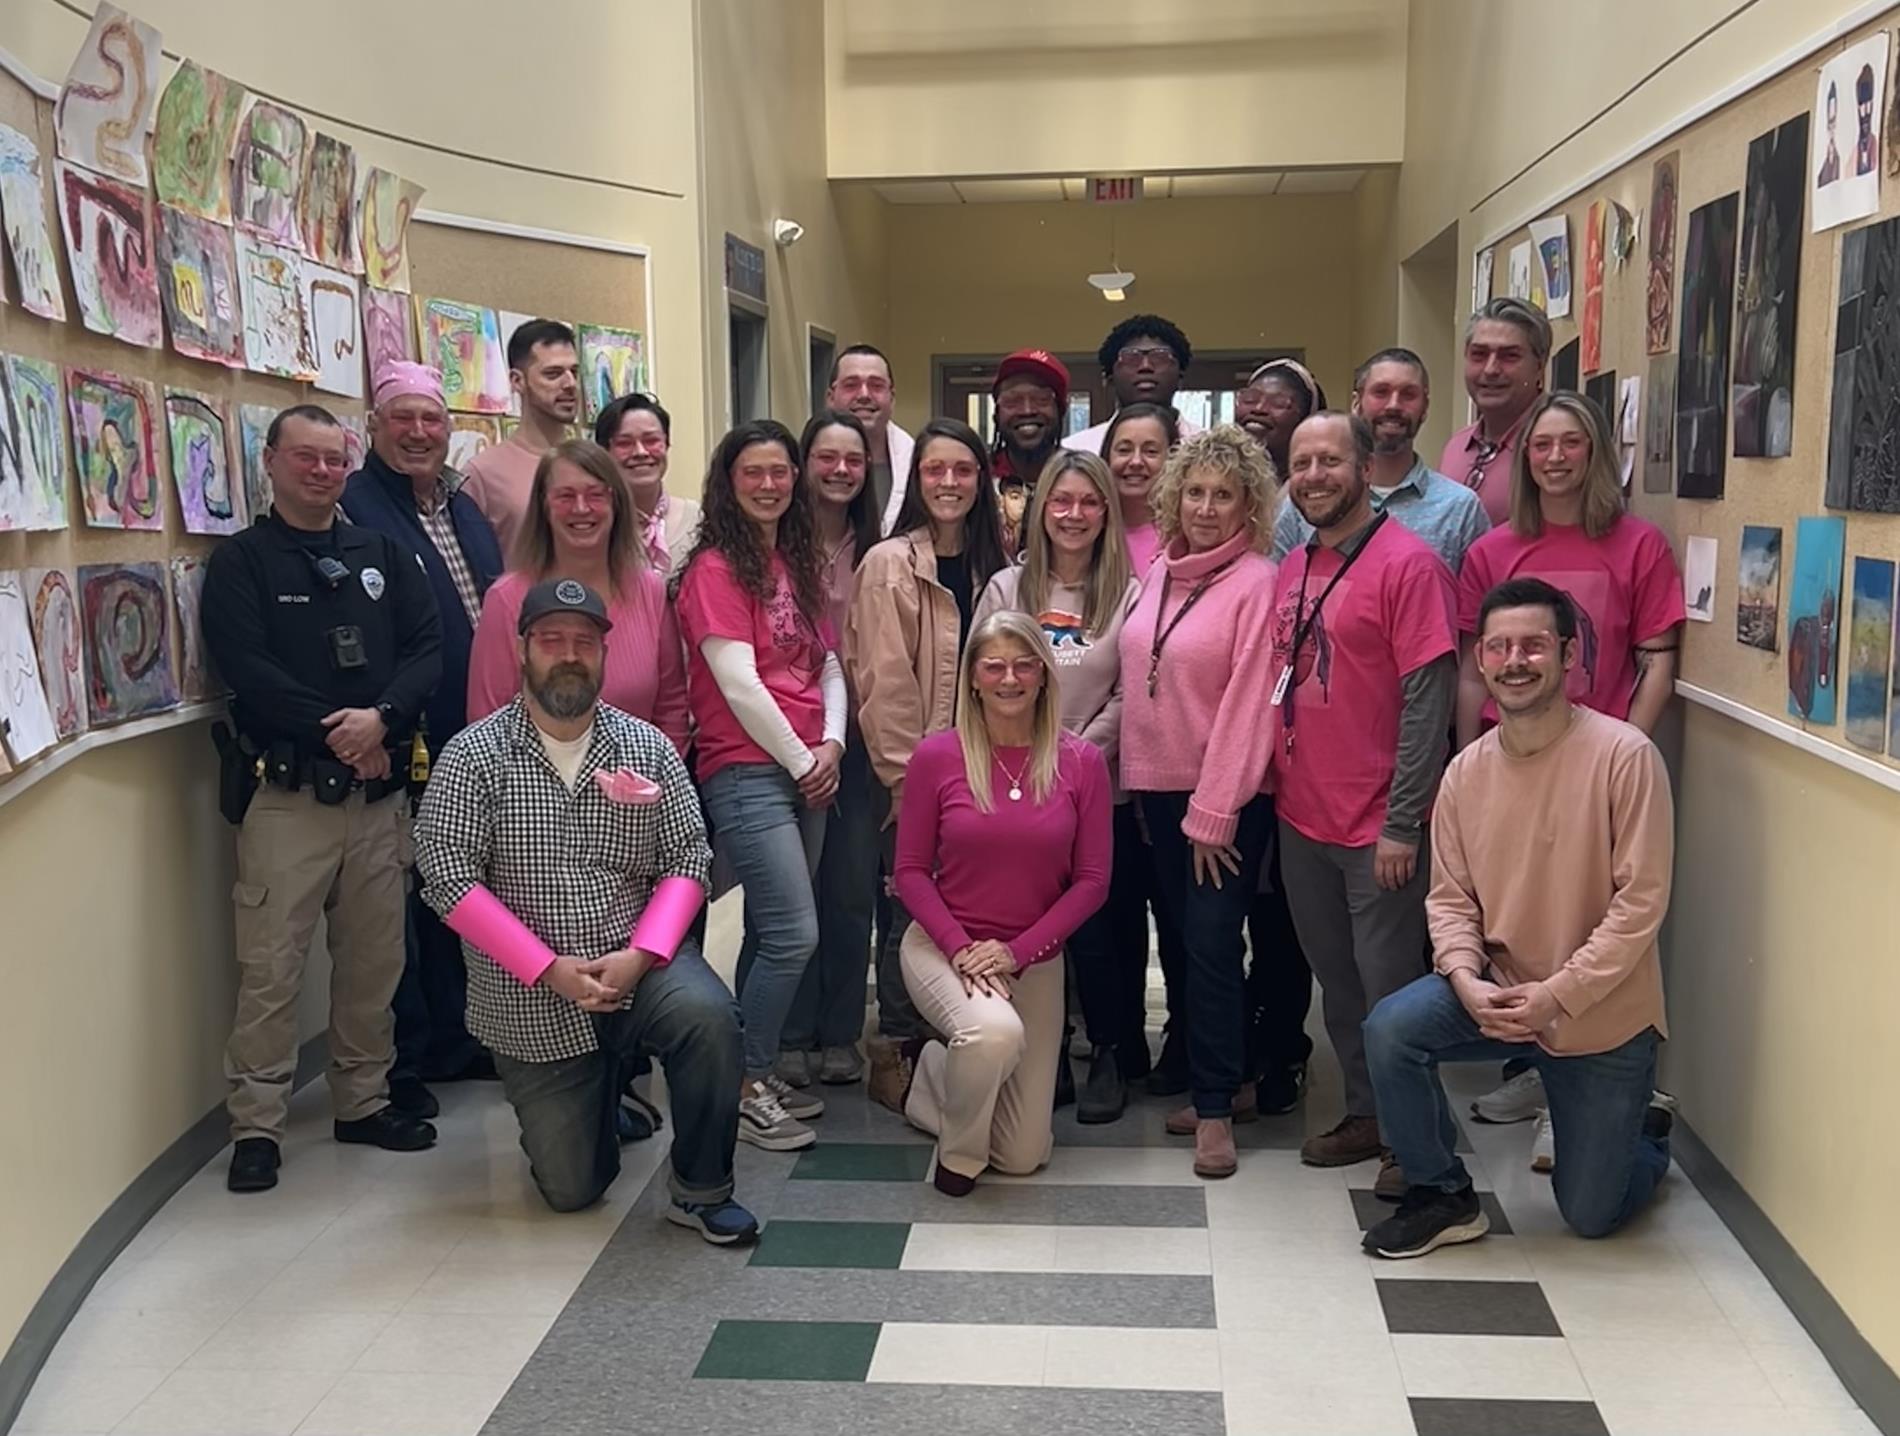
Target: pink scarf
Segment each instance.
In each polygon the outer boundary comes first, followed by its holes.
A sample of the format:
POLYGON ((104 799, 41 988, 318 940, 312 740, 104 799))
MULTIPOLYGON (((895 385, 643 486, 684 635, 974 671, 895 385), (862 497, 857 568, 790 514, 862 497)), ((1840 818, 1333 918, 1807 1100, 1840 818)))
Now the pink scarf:
POLYGON ((655 568, 664 576, 670 571, 670 560, 664 537, 664 529, 669 503, 668 495, 663 491, 652 512, 642 516, 646 551, 655 568))

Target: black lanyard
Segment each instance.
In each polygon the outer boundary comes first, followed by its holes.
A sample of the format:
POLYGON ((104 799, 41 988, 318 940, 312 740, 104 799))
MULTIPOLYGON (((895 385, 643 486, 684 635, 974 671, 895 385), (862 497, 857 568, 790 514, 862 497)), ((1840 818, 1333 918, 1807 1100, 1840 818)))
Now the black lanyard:
POLYGON ((1307 584, 1313 557, 1320 545, 1316 535, 1307 544, 1306 564, 1302 568, 1291 651, 1279 682, 1284 686, 1278 697, 1282 712, 1282 725, 1288 752, 1293 748, 1294 694, 1298 685, 1297 669, 1300 653, 1317 622, 1327 599, 1367 547, 1389 515, 1382 510, 1372 521, 1357 544, 1344 556, 1340 567, 1334 572, 1309 613, 1306 607, 1307 584))
POLYGON ((1165 573, 1156 615, 1146 687, 1148 696, 1152 698, 1156 694, 1161 656, 1166 641, 1215 580, 1239 559, 1237 554, 1200 579, 1187 597, 1182 607, 1164 629, 1162 623, 1172 582, 1171 572, 1165 573))

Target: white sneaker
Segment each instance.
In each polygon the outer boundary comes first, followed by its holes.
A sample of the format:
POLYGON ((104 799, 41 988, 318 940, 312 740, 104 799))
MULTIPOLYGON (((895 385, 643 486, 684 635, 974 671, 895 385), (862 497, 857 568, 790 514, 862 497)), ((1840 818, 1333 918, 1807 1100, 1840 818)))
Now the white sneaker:
POLYGON ((739 1102, 738 1139, 767 1150, 780 1151, 798 1150, 812 1145, 816 1139, 815 1132, 790 1116, 766 1087, 756 1080, 739 1102))
POLYGON ((1546 1174, 1554 1170, 1555 1162, 1554 1133, 1552 1121, 1547 1108, 1537 1111, 1532 1141, 1530 1166, 1533 1171, 1546 1174))
POLYGON ((1494 1124, 1509 1124, 1528 1120, 1545 1107, 1545 1100, 1541 1077, 1537 1068, 1530 1068, 1509 1079, 1471 1104, 1472 1115, 1479 1121, 1494 1124))
POLYGON ((813 1093, 795 1088, 775 1072, 761 1079, 762 1084, 788 1115, 801 1121, 821 1117, 825 1110, 824 1100, 813 1093))

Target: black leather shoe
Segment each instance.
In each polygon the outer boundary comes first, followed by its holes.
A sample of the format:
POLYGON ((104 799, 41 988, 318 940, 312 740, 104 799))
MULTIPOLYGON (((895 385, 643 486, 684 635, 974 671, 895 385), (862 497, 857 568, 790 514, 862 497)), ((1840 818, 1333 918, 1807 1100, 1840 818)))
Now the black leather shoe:
POLYGON ((420 1078, 391 1079, 389 1086, 389 1106, 401 1115, 422 1119, 436 1118, 440 1110, 439 1102, 420 1078))
POLYGON ((1076 1090, 1072 1068, 1071 1060, 1065 1049, 1059 1058, 1054 1103, 1054 1107, 1058 1109, 1076 1103, 1076 1090))
POLYGON ((247 1138, 235 1143, 227 1180, 227 1190, 236 1193, 260 1192, 276 1187, 278 1180, 277 1172, 281 1164, 281 1155, 277 1142, 267 1138, 247 1138))
POLYGON ((334 1124, 334 1136, 338 1142, 371 1145, 394 1151, 417 1151, 433 1146, 437 1138, 436 1129, 427 1121, 400 1113, 392 1107, 386 1107, 368 1117, 352 1121, 337 1120, 334 1124))
POLYGON ((1169 1030, 1165 1035, 1160 1058, 1154 1065, 1147 1079, 1147 1089, 1152 1095, 1169 1096, 1188 1092, 1190 1085, 1186 1044, 1175 1031, 1169 1030))
POLYGON ((1292 1111, 1303 1097, 1307 1078, 1307 1064, 1303 1062, 1296 1066, 1271 1070, 1262 1075, 1256 1083, 1258 1109, 1261 1113, 1276 1115, 1292 1111))
POLYGON ((1115 1049, 1108 1046, 1097 1046, 1093 1050, 1086 1080, 1078 1100, 1076 1118, 1082 1124, 1101 1124, 1115 1121, 1122 1115, 1126 1104, 1126 1087, 1122 1079, 1115 1049))

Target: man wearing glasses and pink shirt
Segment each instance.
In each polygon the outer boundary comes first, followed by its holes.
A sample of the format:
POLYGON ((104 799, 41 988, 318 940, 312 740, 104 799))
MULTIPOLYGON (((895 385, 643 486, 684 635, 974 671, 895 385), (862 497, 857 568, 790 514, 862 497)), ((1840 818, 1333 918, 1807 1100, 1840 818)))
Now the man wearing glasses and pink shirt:
POLYGON ((1544 389, 1544 377, 1552 342, 1550 325, 1543 313, 1526 301, 1505 297, 1490 300, 1472 315, 1467 324, 1464 344, 1466 388, 1478 415, 1477 421, 1450 436, 1437 470, 1477 492, 1493 528, 1508 522, 1513 462, 1524 417, 1544 389))

